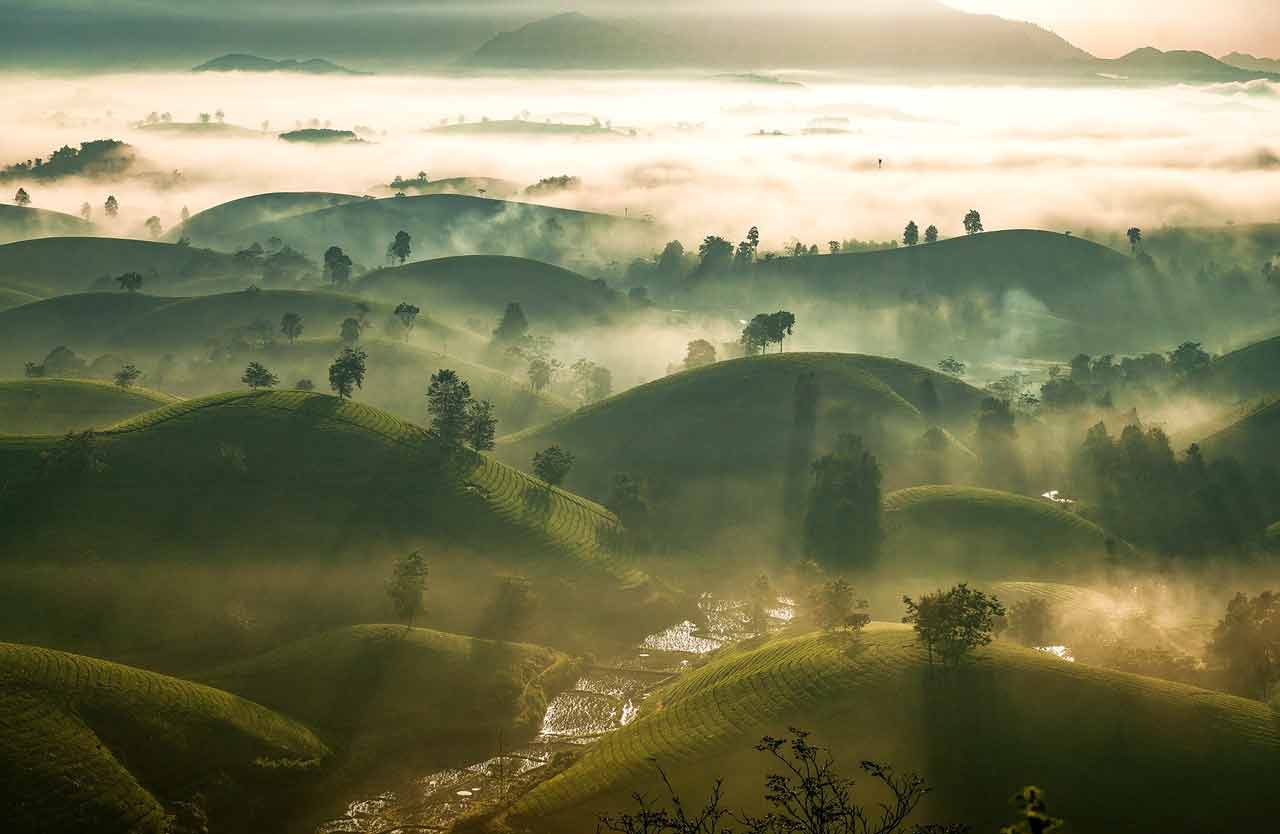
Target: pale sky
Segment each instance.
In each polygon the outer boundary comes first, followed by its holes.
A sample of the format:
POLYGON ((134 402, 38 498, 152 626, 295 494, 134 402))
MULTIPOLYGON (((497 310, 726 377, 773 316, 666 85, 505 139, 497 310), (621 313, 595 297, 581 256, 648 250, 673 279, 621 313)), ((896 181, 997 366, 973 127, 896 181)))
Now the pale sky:
POLYGON ((1266 57, 1280 58, 1280 0, 943 0, 947 5, 966 11, 995 14, 1005 17, 1031 21, 1053 30, 1077 45, 1102 57, 1115 57, 1139 46, 1150 45, 1163 49, 1198 49, 1217 56, 1235 50, 1266 57))

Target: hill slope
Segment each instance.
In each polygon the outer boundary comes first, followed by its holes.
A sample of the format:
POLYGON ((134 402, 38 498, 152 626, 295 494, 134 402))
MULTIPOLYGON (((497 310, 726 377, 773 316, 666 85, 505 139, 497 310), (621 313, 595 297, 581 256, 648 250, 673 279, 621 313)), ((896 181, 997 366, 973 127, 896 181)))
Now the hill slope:
POLYGON ((341 246, 356 262, 368 265, 385 263, 387 248, 399 230, 407 231, 412 238, 413 258, 420 259, 465 254, 495 254, 519 256, 554 262, 568 255, 591 250, 606 259, 650 250, 656 243, 657 231, 651 224, 605 215, 456 194, 432 194, 356 201, 243 228, 237 233, 244 240, 265 240, 276 235, 295 248, 318 256, 331 245, 341 246))
POLYGON ((187 802, 204 792, 213 831, 230 831, 254 821, 255 812, 306 772, 278 765, 315 761, 328 756, 328 750, 307 728, 263 707, 209 687, 100 660, 32 647, 0 643, 0 796, 10 824, 15 830, 72 834, 79 831, 128 834, 169 832, 173 801, 187 802))
POLYGON ((438 760, 449 746, 471 744, 487 749, 497 728, 505 728, 516 739, 536 734, 548 698, 571 683, 575 668, 564 655, 541 647, 518 643, 499 643, 421 628, 407 629, 399 625, 362 625, 321 634, 211 672, 205 677, 209 683, 302 720, 357 757, 373 753, 402 756, 417 748, 435 749, 425 758, 438 760))
POLYGON ((1247 464, 1280 464, 1280 398, 1259 405, 1238 421, 1202 440, 1201 444, 1206 455, 1210 458, 1234 457, 1237 461, 1247 464))
MULTIPOLYGON (((195 244, 239 249, 256 241, 238 233, 247 227, 331 207, 358 199, 355 195, 327 192, 276 192, 248 196, 217 205, 192 215, 186 223, 170 232, 171 238, 186 234, 195 244)), ((265 245, 267 239, 256 240, 265 245)))
POLYGON ((1108 555, 1131 556, 1131 549, 1088 520, 1060 508, 1051 501, 986 489, 958 486, 922 486, 895 491, 885 497, 886 562, 892 562, 896 569, 916 569, 932 576, 937 571, 950 571, 962 577, 1038 578, 1097 570, 1108 555))
POLYGON ((558 326, 599 323, 622 307, 618 296, 606 287, 565 269, 525 258, 477 255, 421 261, 400 267, 380 269, 368 274, 355 284, 354 291, 390 302, 409 300, 430 311, 442 307, 458 309, 458 316, 475 316, 496 321, 509 302, 519 302, 536 331, 551 323, 558 326))
POLYGON ((324 59, 315 58, 303 60, 291 59, 276 60, 243 53, 231 53, 210 60, 193 68, 192 72, 277 72, 331 75, 359 75, 364 74, 336 64, 324 59))
POLYGON ((0 204, 0 244, 30 239, 69 235, 81 235, 92 234, 93 226, 78 217, 44 209, 0 204))
POLYGON ((1280 335, 1244 347, 1226 354, 1216 359, 1189 381, 1189 387, 1195 392, 1238 400, 1243 400, 1280 393, 1280 335))
POLYGON ((243 287, 252 280, 260 280, 260 272, 237 261, 233 256, 208 250, 172 244, 119 238, 52 237, 0 245, 0 282, 25 284, 51 294, 83 292, 91 289, 110 290, 119 288, 110 280, 126 272, 138 272, 144 276, 144 290, 153 293, 184 291, 216 291, 243 287))
POLYGON ((1133 51, 1119 58, 1096 61, 1100 70, 1129 78, 1152 81, 1194 83, 1218 83, 1244 81, 1267 77, 1272 74, 1256 68, 1244 68, 1221 61, 1203 52, 1182 50, 1164 51, 1150 47, 1145 47, 1133 51))
POLYGON ((557 443, 577 456, 578 462, 568 478, 571 487, 590 495, 607 496, 615 473, 625 472, 647 483, 651 500, 671 514, 656 527, 693 533, 738 524, 773 523, 783 482, 795 478, 792 488, 808 489, 810 461, 828 451, 840 432, 861 433, 891 475, 906 459, 906 453, 932 423, 964 425, 972 416, 982 393, 952 378, 897 360, 848 354, 784 353, 722 362, 648 383, 580 410, 549 425, 502 438, 497 455, 513 465, 528 466, 534 452, 557 443), (796 423, 796 381, 811 374, 818 391, 812 424, 796 423), (939 410, 925 418, 925 379, 933 386, 939 410))
POLYGON ((921 772, 935 789, 913 821, 963 822, 982 832, 1007 821, 1007 796, 1025 783, 1052 785, 1051 810, 1080 831, 1195 832, 1236 825, 1246 829, 1280 812, 1280 799, 1264 786, 1280 759, 1280 719, 1264 704, 1175 684, 1070 663, 1001 642, 980 651, 973 663, 948 675, 930 667, 912 632, 904 626, 872 623, 860 638, 820 634, 784 637, 726 652, 647 698, 640 717, 587 750, 576 764, 523 797, 514 810, 558 829, 583 824, 594 810, 631 808, 627 793, 655 789, 653 757, 666 769, 686 802, 698 805, 716 775, 726 777, 727 806, 746 804, 758 812, 767 757, 750 749, 765 734, 781 736, 788 725, 812 730, 818 743, 830 748, 846 774, 854 774, 858 760, 872 759, 921 772), (1138 792, 1149 801, 1133 803, 1138 792))
POLYGON ((143 388, 123 389, 113 384, 83 380, 57 379, 0 380, 0 434, 59 434, 91 428, 104 428, 138 414, 175 402, 174 397, 143 388))

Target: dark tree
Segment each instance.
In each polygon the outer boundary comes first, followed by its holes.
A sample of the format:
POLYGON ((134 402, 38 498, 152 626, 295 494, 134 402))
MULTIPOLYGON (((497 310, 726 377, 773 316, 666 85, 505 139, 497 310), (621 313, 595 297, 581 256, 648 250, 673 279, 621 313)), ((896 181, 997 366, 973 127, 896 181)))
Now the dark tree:
POLYGON ((1210 355, 1203 350, 1200 343, 1187 341, 1180 345, 1168 355, 1169 368, 1180 377, 1186 378, 1208 366, 1211 361, 1210 355))
POLYGON ((16 205, 23 207, 29 206, 31 202, 30 196, 25 189, 20 187, 15 194, 14 201, 16 205))
POLYGON ((288 312, 282 316, 280 324, 280 331, 292 343, 303 333, 303 320, 301 315, 293 312, 288 312))
POLYGON ((910 221, 905 228, 903 239, 904 244, 910 247, 918 244, 920 237, 919 228, 915 221, 910 221))
POLYGON ((296 390, 308 392, 313 391, 315 388, 314 382, 309 378, 301 378, 295 383, 294 387, 296 390))
POLYGON ((1268 701, 1275 683, 1280 680, 1280 594, 1270 591, 1265 591, 1251 598, 1240 592, 1229 603, 1223 619, 1218 622, 1208 648, 1211 655, 1225 668, 1233 690, 1239 694, 1268 701))
POLYGON ((429 569, 424 557, 417 550, 398 560, 393 567, 392 574, 387 582, 386 591, 392 602, 396 616, 405 623, 407 628, 411 628, 416 617, 423 612, 427 578, 429 569))
POLYGON ((113 375, 113 379, 116 385, 122 388, 126 389, 130 387, 140 379, 142 375, 141 371, 134 365, 130 363, 125 365, 113 375))
POLYGON ((796 319, 795 315, 788 311, 779 311, 767 316, 767 327, 766 332, 770 343, 778 342, 781 354, 783 348, 783 343, 786 337, 792 335, 796 319))
POLYGON ((150 216, 145 222, 145 226, 153 239, 159 238, 161 236, 163 229, 161 221, 158 216, 150 216))
POLYGON ((250 362, 240 380, 251 389, 255 390, 275 387, 279 381, 278 377, 272 373, 263 365, 255 361, 250 362))
POLYGON ((962 659, 978 647, 988 645, 993 639, 998 619, 1005 616, 1006 610, 997 598, 969 588, 965 582, 948 590, 922 595, 918 603, 906 596, 902 597, 908 611, 902 622, 913 624, 919 640, 927 646, 930 664, 936 654, 948 665, 957 666, 962 659))
POLYGON ((844 433, 838 440, 836 450, 814 462, 812 466, 814 481, 809 494, 804 522, 804 543, 806 554, 821 564, 835 568, 855 568, 871 566, 878 556, 882 538, 881 503, 882 472, 877 460, 863 445, 861 437, 844 433))
POLYGON ((339 246, 331 246, 325 251, 323 260, 326 278, 336 287, 346 286, 350 279, 353 262, 339 246))
POLYGON ((937 242, 939 237, 939 232, 936 225, 931 225, 926 228, 924 235, 926 244, 932 244, 937 242))
POLYGON ((528 334, 529 327, 527 319, 519 302, 509 302, 498 325, 493 332, 493 338, 496 343, 507 345, 518 345, 525 339, 528 334))
POLYGON ((396 234, 387 251, 388 258, 398 260, 402 265, 410 257, 412 250, 410 235, 406 231, 402 230, 396 234))
POLYGON ((348 317, 341 323, 340 330, 340 340, 349 345, 354 345, 360 338, 363 327, 362 323, 359 318, 348 317))
POLYGON ((668 277, 679 275, 684 263, 685 249, 679 241, 670 241, 664 248, 662 252, 658 257, 656 266, 659 274, 668 277))
POLYGON ((744 328, 740 337, 740 342, 745 353, 750 356, 764 352, 771 340, 771 326, 769 314, 757 314, 744 328))
POLYGON ((942 372, 953 376, 960 377, 964 375, 966 368, 966 364, 953 356, 949 356, 938 362, 937 366, 942 372))
POLYGON ((337 393, 340 398, 346 399, 351 397, 355 388, 362 388, 366 373, 366 365, 367 355, 365 351, 346 347, 331 365, 329 371, 329 378, 331 389, 337 393))
POLYGON ((404 331, 406 341, 407 341, 415 325, 417 317, 420 313, 420 308, 406 302, 401 302, 394 310, 394 314, 399 321, 404 331))
POLYGON ((109 195, 104 204, 104 213, 110 218, 114 218, 118 215, 119 209, 119 205, 114 195, 109 195))
POLYGON ((140 273, 134 272, 130 272, 118 276, 115 280, 119 284, 121 289, 131 293, 138 291, 143 285, 143 277, 140 273))
POLYGON ((624 525, 634 533, 642 530, 648 525, 650 509, 644 497, 643 484, 628 473, 617 473, 613 479, 610 493, 605 503, 606 507, 617 515, 624 525))
POLYGON ((1010 800, 1016 811, 1018 821, 1000 829, 1000 834, 1048 834, 1061 828, 1063 820, 1054 818, 1048 814, 1043 792, 1039 787, 1027 786, 1010 800))
POLYGON ((495 443, 497 420, 493 403, 487 400, 472 400, 467 404, 466 415, 466 427, 464 433, 464 439, 475 451, 488 451, 495 448, 495 443))
POLYGON ((980 213, 975 209, 971 209, 964 217, 963 224, 967 235, 974 235, 980 233, 984 230, 982 219, 980 213))
POLYGON ((705 275, 723 271, 731 262, 734 252, 734 246, 727 240, 718 236, 708 236, 701 243, 698 250, 700 259, 697 271, 697 275, 705 275))
POLYGON ((540 356, 536 356, 530 360, 527 370, 527 375, 531 386, 535 392, 541 392, 550 386, 561 366, 558 361, 540 356))
POLYGON ((845 579, 839 578, 827 582, 815 588, 809 593, 808 602, 812 618, 823 629, 828 631, 843 630, 858 632, 870 621, 870 616, 859 609, 867 609, 868 601, 856 599, 853 586, 845 579))
POLYGON ((554 445, 534 454, 532 463, 534 474, 550 486, 559 486, 564 480, 572 468, 575 459, 573 455, 558 445, 554 445))
POLYGON ((1136 227, 1132 227, 1128 229, 1126 234, 1133 253, 1136 254, 1142 241, 1142 232, 1140 228, 1136 227))
POLYGON ((714 346, 708 341, 704 339, 698 339, 688 343, 686 356, 683 362, 684 369, 692 369, 716 363, 716 352, 714 346))
POLYGON ((427 410, 431 419, 430 428, 444 443, 452 446, 460 444, 468 430, 468 420, 467 409, 471 398, 469 385, 450 369, 439 369, 430 379, 427 394, 427 410))

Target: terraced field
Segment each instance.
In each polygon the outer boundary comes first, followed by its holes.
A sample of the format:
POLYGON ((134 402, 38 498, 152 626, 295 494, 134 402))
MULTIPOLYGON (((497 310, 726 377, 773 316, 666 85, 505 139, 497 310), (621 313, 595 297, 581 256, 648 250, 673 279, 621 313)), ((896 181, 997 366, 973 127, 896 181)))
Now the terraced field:
POLYGON ((729 805, 757 809, 767 762, 750 748, 764 734, 780 735, 789 724, 809 729, 850 774, 860 759, 872 758, 923 773, 935 788, 916 820, 965 822, 980 830, 993 830, 1004 818, 1008 793, 1027 782, 1052 786, 1053 811, 1071 821, 1073 829, 1136 832, 1197 832, 1252 825, 1280 811, 1280 798, 1266 787, 1280 759, 1280 716, 1263 704, 1190 687, 1070 663, 1001 642, 981 650, 970 664, 950 672, 930 667, 910 628, 875 622, 860 637, 819 633, 785 636, 728 650, 649 697, 638 720, 600 740, 567 769, 521 798, 513 813, 558 829, 584 825, 596 811, 629 808, 628 793, 639 790, 658 797, 654 759, 666 769, 687 804, 701 801, 715 776, 726 776, 729 805), (1107 780, 1093 778, 1104 767, 1107 780))
POLYGON ((1132 548, 1081 516, 1064 510, 1050 500, 973 487, 955 486, 924 486, 899 490, 884 497, 887 561, 902 569, 954 569, 969 577, 1044 579, 1096 570, 1109 558, 1128 558, 1134 555, 1132 548))
POLYGON ((309 729, 271 710, 216 689, 104 661, 27 646, 0 643, 0 802, 6 810, 6 824, 16 831, 113 833, 170 832, 174 801, 190 801, 203 790, 214 805, 233 792, 247 823, 263 789, 284 790, 306 778, 306 770, 297 766, 327 758, 329 750, 309 729))
POLYGON ((498 728, 504 728, 513 742, 534 737, 549 698, 573 683, 579 670, 569 658, 550 649, 521 643, 502 643, 400 625, 361 625, 317 635, 214 671, 204 677, 207 682, 307 722, 352 756, 412 755, 415 748, 444 749, 451 745, 482 744, 486 750, 498 728))
POLYGON ((125 389, 107 382, 64 379, 26 379, 0 382, 0 434, 59 434, 91 428, 100 429, 141 413, 177 401, 172 396, 140 387, 125 389))

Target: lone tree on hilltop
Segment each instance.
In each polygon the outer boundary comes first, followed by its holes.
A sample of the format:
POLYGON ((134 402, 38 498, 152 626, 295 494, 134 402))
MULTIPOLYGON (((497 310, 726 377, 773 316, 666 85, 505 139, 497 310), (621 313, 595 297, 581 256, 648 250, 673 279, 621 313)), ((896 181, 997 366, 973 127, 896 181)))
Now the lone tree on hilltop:
POLYGON ((452 369, 440 369, 430 377, 427 395, 427 411, 431 418, 430 428, 440 440, 451 446, 457 446, 463 439, 468 427, 467 408, 471 397, 469 385, 452 369))
POLYGON ((745 353, 749 356, 760 354, 766 349, 770 341, 770 331, 771 327, 768 314, 761 313, 755 316, 745 325, 741 333, 739 341, 745 353))
POLYGON ((366 374, 367 353, 362 350, 357 350, 349 347, 344 349, 331 365, 329 371, 329 379, 331 387, 343 400, 352 397, 354 388, 361 388, 366 374))
POLYGON ((350 257, 339 247, 335 245, 328 247, 323 256, 325 276, 335 287, 343 287, 349 282, 353 263, 350 257))
POLYGON ((140 370, 131 363, 125 365, 113 375, 114 384, 123 389, 128 389, 141 378, 142 374, 140 370))
POLYGON ((109 195, 104 204, 104 213, 110 218, 114 218, 118 216, 119 210, 119 205, 117 200, 114 195, 109 195))
POLYGON ((795 315, 788 311, 779 311, 767 316, 767 325, 766 332, 770 343, 775 342, 779 344, 779 352, 783 352, 783 343, 785 338, 792 335, 796 319, 795 315))
POLYGON ((134 272, 129 272, 118 276, 115 280, 119 284, 121 289, 131 293, 137 292, 142 287, 144 279, 140 273, 134 272))
POLYGON ((15 194, 14 201, 16 205, 23 207, 29 206, 31 202, 30 196, 24 188, 20 187, 15 194))
POLYGON ((386 591, 392 602, 395 613, 406 624, 406 628, 411 628, 415 618, 423 612, 427 578, 429 570, 428 564, 419 551, 415 551, 397 560, 393 567, 392 574, 387 582, 386 591))
POLYGON ((420 313, 420 308, 406 302, 401 302, 394 310, 394 314, 399 321, 403 329, 405 340, 408 341, 410 335, 415 325, 417 317, 420 313))
POLYGON ((804 523, 804 546, 807 554, 821 564, 838 568, 864 567, 873 564, 878 557, 882 539, 881 485, 883 476, 878 460, 864 447, 861 436, 846 433, 840 436, 836 450, 814 462, 812 466, 814 481, 809 493, 804 523))
POLYGON ((939 238, 939 231, 936 225, 931 225, 926 228, 924 235, 926 244, 932 244, 937 242, 939 238))
POLYGON ((693 369, 715 363, 717 358, 714 346, 708 341, 704 339, 698 339, 688 343, 686 356, 683 362, 684 369, 693 369))
POLYGON ((559 486, 564 480, 572 468, 575 459, 573 455, 558 445, 554 445, 534 454, 532 463, 535 475, 550 486, 559 486))
POLYGON ((406 231, 402 230, 397 232, 393 240, 389 245, 387 250, 388 258, 398 260, 400 264, 404 264, 406 260, 410 257, 412 250, 410 235, 406 231))
POLYGON ((258 362, 250 362, 240 380, 251 389, 256 390, 274 388, 279 382, 279 378, 258 362))
POLYGON ((919 241, 919 228, 915 221, 910 221, 905 228, 903 238, 904 244, 909 247, 917 245, 919 241))
POLYGON ((984 231, 983 223, 980 213, 975 209, 971 209, 964 217, 963 224, 967 235, 975 235, 984 231))
POLYGON ((908 610, 902 622, 913 624, 918 638, 927 647, 930 664, 937 654, 945 665, 955 666, 976 648, 987 645, 993 640, 997 619, 1005 616, 1006 610, 997 598, 969 588, 965 582, 945 591, 941 590, 921 596, 918 602, 905 595, 902 599, 908 610))
POLYGON ((1131 248, 1131 252, 1137 253, 1142 241, 1142 232, 1140 228, 1136 227, 1132 227, 1128 229, 1126 234, 1131 248))
POLYGON ((287 312, 281 317, 280 327, 281 333, 286 336, 291 344, 303 333, 303 319, 300 314, 292 312, 287 312))

